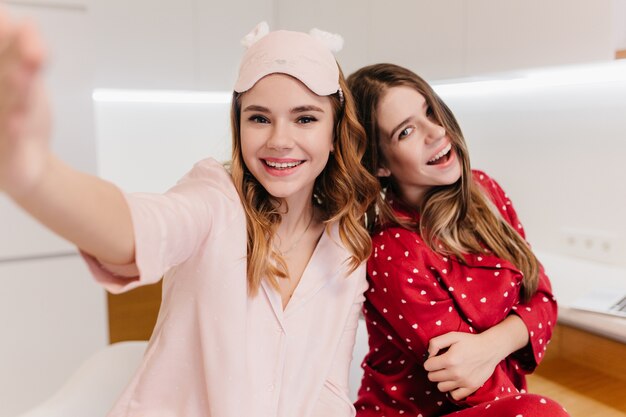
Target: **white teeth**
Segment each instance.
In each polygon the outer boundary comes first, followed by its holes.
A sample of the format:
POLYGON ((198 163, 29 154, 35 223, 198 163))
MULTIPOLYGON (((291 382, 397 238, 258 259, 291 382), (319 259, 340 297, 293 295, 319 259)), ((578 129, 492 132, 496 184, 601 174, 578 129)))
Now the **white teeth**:
POLYGON ((266 160, 265 163, 269 166, 280 169, 292 168, 301 164, 302 162, 303 161, 285 162, 281 163, 277 162, 269 161, 266 160))
POLYGON ((436 161, 448 153, 451 149, 451 144, 448 144, 448 145, 430 160, 427 162, 431 163, 436 161))

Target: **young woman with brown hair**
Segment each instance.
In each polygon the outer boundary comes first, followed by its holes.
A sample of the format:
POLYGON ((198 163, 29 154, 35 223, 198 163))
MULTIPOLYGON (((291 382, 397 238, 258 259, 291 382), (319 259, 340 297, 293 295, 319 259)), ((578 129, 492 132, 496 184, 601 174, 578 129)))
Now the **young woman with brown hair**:
POLYGON ((377 176, 384 191, 376 206, 373 224, 373 254, 368 262, 369 288, 364 309, 369 335, 370 350, 363 363, 364 375, 356 407, 358 416, 483 416, 487 415, 560 416, 567 415, 559 405, 545 398, 527 394, 524 374, 532 371, 542 359, 556 320, 556 303, 552 295, 548 278, 525 240, 522 226, 509 199, 497 183, 483 172, 471 170, 468 152, 461 130, 451 111, 424 80, 409 70, 392 64, 377 64, 360 69, 347 79, 357 105, 359 117, 366 130, 369 144, 365 159, 368 170, 377 176))

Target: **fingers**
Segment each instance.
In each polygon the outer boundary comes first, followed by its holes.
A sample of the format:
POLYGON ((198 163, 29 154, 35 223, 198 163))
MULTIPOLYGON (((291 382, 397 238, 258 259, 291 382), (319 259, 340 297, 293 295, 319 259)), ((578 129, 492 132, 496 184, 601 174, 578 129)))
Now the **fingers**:
POLYGON ((45 54, 42 40, 33 22, 31 21, 24 21, 19 27, 17 31, 17 53, 21 60, 25 68, 34 71, 38 70, 41 66, 45 58, 45 54))
POLYGON ((45 58, 43 43, 41 38, 34 24, 31 20, 17 21, 11 19, 7 12, 0 8, 0 64, 3 69, 12 64, 18 64, 25 69, 33 71, 40 68, 45 58))
POLYGON ((15 130, 11 127, 20 124, 21 114, 28 105, 31 98, 35 81, 44 59, 44 49, 40 38, 33 24, 29 22, 22 22, 18 24, 11 22, 6 13, 0 10, 0 90, 2 94, 0 98, 0 123, 7 134, 15 130))
POLYGON ((445 360, 442 356, 433 356, 435 357, 430 357, 425 361, 424 365, 424 369, 429 372, 438 371, 446 368, 445 362, 444 364, 445 360))
POLYGON ((451 355, 445 355, 454 344, 458 342, 461 336, 458 332, 450 332, 433 338, 429 341, 428 352, 429 359, 425 361, 424 368, 428 371, 435 371, 449 367, 451 364, 449 357, 451 355))
POLYGON ((42 40, 32 21, 26 21, 16 24, 6 20, 6 16, 3 16, 0 12, 0 66, 5 71, 12 66, 17 67, 25 71, 34 72, 41 68, 45 58, 45 54, 42 40))
POLYGON ((456 378, 449 370, 443 369, 441 370, 434 371, 428 373, 427 376, 430 381, 435 382, 453 381, 457 379, 456 378))
POLYGON ((433 338, 429 341, 428 350, 429 357, 435 356, 443 349, 448 348, 454 343, 458 340, 458 332, 450 332, 433 338))
POLYGON ((0 56, 6 48, 10 40, 11 35, 15 29, 14 25, 11 21, 7 12, 0 6, 0 56))
POLYGON ((44 52, 41 40, 32 22, 24 22, 17 30, 15 45, 15 54, 18 67, 16 70, 16 78, 18 89, 18 109, 21 110, 27 105, 31 98, 35 83, 44 58, 44 52))
POLYGON ((468 334, 456 332, 450 332, 433 338, 429 342, 428 350, 430 357, 425 361, 424 366, 429 380, 436 383, 439 391, 447 393, 455 400, 461 400, 473 393, 477 389, 472 387, 473 383, 467 378, 467 371, 463 368, 458 366, 463 363, 463 357, 458 355, 458 350, 457 346, 461 346, 468 334))
POLYGON ((459 401, 464 399, 476 391, 476 389, 475 389, 464 387, 452 390, 449 394, 454 400, 459 401))
POLYGON ((445 381, 437 384, 437 387, 439 391, 444 393, 460 389, 459 384, 455 381, 445 381))
POLYGON ((468 382, 459 378, 451 372, 445 370, 428 373, 428 379, 433 382, 437 382, 437 389, 441 392, 447 393, 455 400, 462 400, 477 390, 474 388, 468 382))

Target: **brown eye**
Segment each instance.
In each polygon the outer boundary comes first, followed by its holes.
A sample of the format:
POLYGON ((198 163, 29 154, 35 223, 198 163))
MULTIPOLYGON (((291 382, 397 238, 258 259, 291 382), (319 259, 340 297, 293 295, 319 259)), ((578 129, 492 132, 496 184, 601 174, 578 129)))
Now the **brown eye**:
POLYGON ((298 119, 298 123, 304 124, 308 124, 316 121, 317 120, 315 117, 309 116, 304 116, 298 119))
POLYGON ((253 115, 247 119, 254 123, 269 123, 269 121, 266 117, 259 115, 253 115))
POLYGON ((411 134, 414 129, 413 127, 407 127, 400 132, 398 136, 398 139, 402 139, 411 134))

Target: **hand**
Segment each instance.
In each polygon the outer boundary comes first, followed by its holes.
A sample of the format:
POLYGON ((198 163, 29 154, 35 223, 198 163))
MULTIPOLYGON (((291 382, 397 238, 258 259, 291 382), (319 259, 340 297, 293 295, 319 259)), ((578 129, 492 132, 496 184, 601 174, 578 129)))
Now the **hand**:
POLYGON ((428 379, 437 383, 438 389, 442 392, 447 392, 455 400, 461 400, 473 393, 484 384, 493 373, 496 366, 503 359, 493 347, 490 340, 486 335, 457 332, 450 332, 434 338, 430 340, 428 349, 429 359, 424 363, 424 367, 428 373, 428 379), (446 352, 441 353, 442 349, 446 352))
POLYGON ((40 73, 44 59, 44 54, 40 39, 32 24, 12 21, 4 10, 0 8, 0 92, 0 166, 0 189, 14 196, 23 194, 36 184, 43 174, 49 156, 48 139, 50 135, 50 120, 47 102, 40 79, 40 73))

